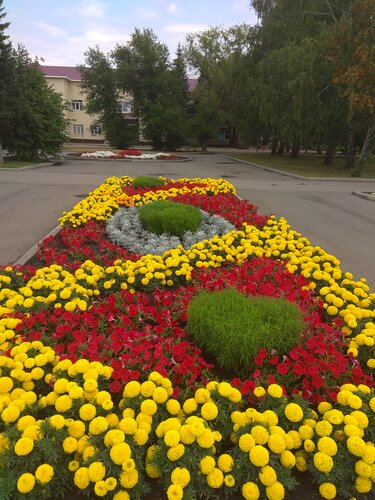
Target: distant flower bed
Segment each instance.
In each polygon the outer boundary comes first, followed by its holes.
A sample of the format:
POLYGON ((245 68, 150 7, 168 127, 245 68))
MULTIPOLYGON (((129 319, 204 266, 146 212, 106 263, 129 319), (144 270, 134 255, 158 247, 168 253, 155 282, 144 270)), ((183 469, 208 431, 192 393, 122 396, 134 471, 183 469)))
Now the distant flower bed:
POLYGON ((124 150, 116 152, 105 150, 100 151, 88 152, 83 152, 79 153, 80 158, 95 159, 127 159, 150 160, 175 160, 180 158, 174 154, 156 153, 143 153, 139 150, 124 150))
MULTIPOLYGON (((61 233, 44 241, 38 252, 39 265, 0 268, 0 493, 6 498, 56 498, 77 490, 89 496, 118 500, 145 497, 155 480, 169 499, 227 497, 240 493, 244 499, 282 500, 296 486, 295 470, 304 473, 321 497, 373 498, 375 478, 375 401, 373 371, 375 367, 375 297, 363 279, 355 281, 350 273, 341 270, 339 261, 290 227, 285 219, 263 216, 252 203, 236 198, 234 186, 222 179, 160 179, 160 185, 136 187, 130 177, 111 177, 60 218, 61 233), (272 325, 263 318, 263 344, 249 360, 242 351, 238 358, 246 361, 239 372, 220 366, 221 352, 199 348, 189 330, 189 305, 200 294, 218 293, 229 289, 250 299, 260 297, 291 302, 303 319, 302 333, 297 335, 297 343, 281 350, 269 347, 267 331, 272 335, 272 325), (187 237, 157 256, 158 238, 139 231, 137 219, 123 222, 127 214, 135 215, 139 206, 158 200, 169 200, 192 205, 209 214, 199 242, 187 237), (110 241, 105 227, 118 217, 122 234, 110 241), (144 249, 143 239, 152 245, 144 249), (139 242, 132 233, 135 226, 139 242)), ((241 327, 248 322, 250 336, 255 320, 247 314, 241 316, 241 327)), ((228 341, 236 334, 235 317, 227 327, 228 341)), ((171 237, 161 234, 162 245, 172 243, 171 237)))

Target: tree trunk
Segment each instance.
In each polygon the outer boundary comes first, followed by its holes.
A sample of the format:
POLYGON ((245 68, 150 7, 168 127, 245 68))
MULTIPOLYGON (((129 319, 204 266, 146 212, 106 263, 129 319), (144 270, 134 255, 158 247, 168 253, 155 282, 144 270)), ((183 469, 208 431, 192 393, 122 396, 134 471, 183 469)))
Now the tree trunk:
POLYGON ((4 163, 4 159, 3 152, 2 141, 0 137, 0 164, 3 164, 4 163))
POLYGON ((361 151, 358 163, 358 165, 353 168, 351 174, 352 177, 360 177, 362 173, 364 166, 366 160, 372 149, 374 145, 375 137, 375 111, 371 117, 364 142, 361 151))
POLYGON ((287 155, 290 151, 290 143, 287 143, 285 149, 285 153, 287 153, 287 155))
POLYGON ((327 146, 325 157, 323 163, 325 166, 333 165, 333 156, 335 149, 335 145, 332 143, 328 143, 327 146))
POLYGON ((285 148, 285 142, 281 141, 280 140, 279 146, 277 151, 277 155, 281 156, 282 155, 284 154, 285 148))
POLYGON ((317 147, 317 154, 321 155, 322 153, 322 149, 320 144, 318 144, 317 147))
POLYGON ((350 116, 348 123, 347 141, 347 145, 345 159, 345 167, 349 169, 354 169, 355 165, 355 145, 354 130, 352 118, 350 116))
POLYGON ((207 136, 203 136, 200 141, 201 143, 201 150, 202 152, 206 152, 207 150, 208 138, 207 136))
POLYGON ((277 137, 273 137, 271 140, 271 155, 275 156, 277 152, 278 141, 277 137))
POLYGON ((298 156, 299 150, 300 150, 300 146, 298 142, 295 142, 293 141, 291 149, 290 157, 295 158, 299 157, 298 156))

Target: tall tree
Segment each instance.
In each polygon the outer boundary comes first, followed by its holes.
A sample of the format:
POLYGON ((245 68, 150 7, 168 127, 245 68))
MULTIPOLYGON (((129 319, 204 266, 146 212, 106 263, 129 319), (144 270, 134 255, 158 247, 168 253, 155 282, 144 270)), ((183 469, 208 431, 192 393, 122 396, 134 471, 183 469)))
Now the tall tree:
MULTIPOLYGON (((130 41, 125 45, 118 45, 112 53, 117 69, 117 80, 120 91, 128 92, 133 96, 135 109, 142 124, 142 134, 146 139, 151 141, 155 149, 167 148, 175 139, 178 143, 178 127, 181 123, 180 116, 180 109, 171 85, 173 81, 169 60, 169 53, 166 45, 160 42, 154 32, 150 29, 139 30, 135 29, 130 41)), ((175 148, 179 145, 175 143, 175 148)))
POLYGON ((3 145, 11 133, 14 124, 11 117, 14 115, 14 105, 15 101, 14 97, 15 87, 15 67, 12 55, 12 48, 7 35, 6 34, 6 30, 9 26, 10 22, 3 22, 6 15, 3 5, 3 0, 0 0, 0 78, 0 163, 3 163, 3 145))
POLYGON ((5 145, 9 152, 16 155, 19 160, 32 160, 57 154, 66 139, 66 131, 69 123, 65 116, 65 105, 60 94, 56 93, 46 81, 40 69, 37 61, 33 61, 24 47, 20 46, 13 53, 16 74, 15 85, 16 104, 14 108, 15 113, 12 119, 14 126, 12 132, 6 139, 5 145))
POLYGON ((78 67, 82 77, 81 87, 86 96, 86 111, 90 114, 96 116, 96 125, 100 125, 111 145, 120 148, 127 148, 135 139, 135 134, 130 126, 126 122, 121 113, 120 104, 120 93, 117 87, 116 72, 111 60, 110 56, 106 55, 98 47, 90 48, 85 52, 85 64, 78 67))
POLYGON ((332 36, 331 53, 335 63, 335 71, 333 77, 333 81, 342 87, 343 93, 348 100, 349 108, 349 120, 352 121, 354 116, 360 114, 361 118, 366 120, 368 124, 358 163, 352 170, 352 176, 360 176, 362 172, 366 159, 375 146, 375 35, 374 31, 375 21, 375 4, 373 0, 357 0, 352 7, 348 16, 342 19, 332 36))

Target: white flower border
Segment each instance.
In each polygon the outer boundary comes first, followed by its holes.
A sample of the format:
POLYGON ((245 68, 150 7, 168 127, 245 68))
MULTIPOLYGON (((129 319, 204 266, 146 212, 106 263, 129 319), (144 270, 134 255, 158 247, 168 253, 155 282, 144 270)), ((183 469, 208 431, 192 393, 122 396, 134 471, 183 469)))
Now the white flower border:
MULTIPOLYGON (((142 160, 156 160, 160 157, 167 157, 170 155, 163 153, 153 153, 147 154, 146 153, 139 155, 123 155, 122 157, 123 159, 142 160)), ((88 152, 80 154, 80 158, 114 158, 117 154, 111 151, 104 150, 102 151, 88 152)))

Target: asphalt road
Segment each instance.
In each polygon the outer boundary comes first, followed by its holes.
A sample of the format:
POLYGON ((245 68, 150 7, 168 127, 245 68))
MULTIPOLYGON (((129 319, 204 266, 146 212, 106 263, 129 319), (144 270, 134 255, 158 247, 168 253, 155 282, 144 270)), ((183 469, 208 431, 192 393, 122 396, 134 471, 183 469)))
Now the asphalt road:
POLYGON ((0 265, 13 263, 58 224, 57 220, 63 210, 68 210, 106 178, 115 175, 164 175, 171 178, 188 177, 224 177, 235 185, 239 195, 258 205, 260 212, 285 217, 292 227, 307 237, 313 245, 318 245, 341 260, 342 269, 353 273, 355 278, 365 277, 371 288, 375 291, 375 267, 374 263, 375 235, 375 202, 352 195, 352 191, 375 192, 375 180, 303 180, 272 172, 231 159, 222 154, 193 155, 192 162, 144 161, 123 162, 107 161, 89 161, 69 160, 60 165, 20 171, 10 171, 0 170, 0 265))

